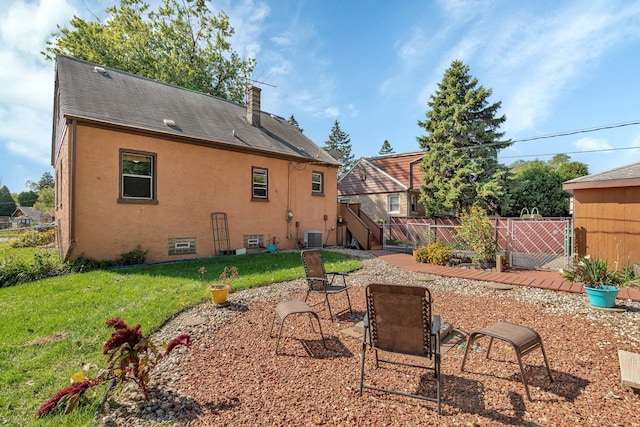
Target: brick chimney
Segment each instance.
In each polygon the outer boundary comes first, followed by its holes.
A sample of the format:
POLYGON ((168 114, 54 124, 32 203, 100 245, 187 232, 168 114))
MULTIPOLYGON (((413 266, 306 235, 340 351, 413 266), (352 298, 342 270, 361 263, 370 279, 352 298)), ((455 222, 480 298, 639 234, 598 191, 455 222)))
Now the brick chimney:
POLYGON ((256 127, 261 127, 260 118, 260 97, 261 89, 252 85, 248 90, 247 113, 246 119, 248 123, 256 127))

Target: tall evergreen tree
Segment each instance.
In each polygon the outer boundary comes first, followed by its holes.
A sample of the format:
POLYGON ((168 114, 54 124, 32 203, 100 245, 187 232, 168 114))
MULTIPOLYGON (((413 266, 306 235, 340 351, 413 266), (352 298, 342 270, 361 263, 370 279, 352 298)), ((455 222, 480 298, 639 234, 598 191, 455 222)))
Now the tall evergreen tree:
POLYGON ((6 185, 0 188, 0 216, 11 216, 15 210, 17 206, 12 196, 10 191, 6 185))
POLYGON ((482 206, 491 214, 500 213, 507 210, 510 202, 506 188, 508 168, 498 163, 497 155, 500 150, 510 145, 512 141, 500 141, 504 134, 499 131, 500 125, 506 120, 506 116, 496 116, 502 102, 488 103, 493 90, 478 86, 478 80, 469 74, 469 67, 459 60, 455 60, 445 72, 442 80, 428 103, 429 108, 424 121, 418 121, 418 125, 428 133, 417 138, 419 145, 425 152, 422 168, 425 173, 425 184, 421 189, 421 200, 428 215, 444 212, 458 213, 475 204, 482 206))
POLYGON ((354 156, 351 152, 351 146, 349 134, 342 131, 338 120, 335 121, 328 139, 325 144, 324 150, 335 156, 337 155, 337 160, 340 161, 341 165, 338 170, 338 176, 340 176, 344 173, 352 168, 355 163, 354 156))
POLYGON ((301 128, 298 123, 293 114, 291 114, 290 119, 289 117, 288 122, 298 129, 302 134, 304 130, 304 129, 301 128))
POLYGON ((246 91, 246 78, 255 68, 255 59, 242 59, 231 47, 229 39, 235 34, 224 11, 212 14, 205 0, 163 0, 156 11, 148 11, 150 5, 143 0, 121 0, 119 5, 106 8, 108 18, 103 21, 85 21, 75 15, 66 27, 58 26, 43 55, 50 60, 58 53, 93 62, 171 84, 199 91, 243 103, 246 91))
POLYGON ((380 155, 390 154, 394 153, 394 151, 388 140, 384 140, 384 141, 379 152, 380 155))

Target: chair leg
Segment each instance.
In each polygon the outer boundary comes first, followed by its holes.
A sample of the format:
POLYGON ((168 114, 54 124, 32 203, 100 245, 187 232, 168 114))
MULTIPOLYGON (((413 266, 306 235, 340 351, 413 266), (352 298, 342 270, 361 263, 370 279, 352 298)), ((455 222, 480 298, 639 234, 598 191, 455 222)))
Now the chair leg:
POLYGON ((436 353, 434 360, 434 367, 436 379, 436 390, 437 408, 437 412, 439 416, 441 413, 441 372, 440 367, 441 357, 439 353, 436 353))
MULTIPOLYGON (((359 396, 362 396, 363 386, 364 369, 365 365, 366 348, 367 346, 365 340, 363 339, 362 347, 361 360, 360 379, 359 392, 359 396)), ((366 335, 366 330, 365 333, 366 335)))
POLYGON ((321 336, 324 348, 327 349, 326 342, 323 334, 319 317, 315 312, 310 312, 310 321, 312 325, 312 331, 313 329, 313 325, 311 321, 311 315, 312 315, 316 318, 319 328, 319 332, 321 336))
POLYGON ((276 346, 276 352, 275 350, 276 355, 278 354, 279 342, 281 337, 284 321, 286 319, 282 319, 280 323, 280 325, 277 339, 276 346))
POLYGON ((271 338, 275 337, 273 335, 273 327, 275 323, 275 320, 277 316, 274 312, 274 314, 270 330, 269 337, 271 338))
POLYGON ((325 301, 327 305, 330 317, 330 319, 333 323, 333 318, 332 311, 330 305, 329 296, 325 291, 325 301))
POLYGON ((353 314, 353 312, 351 304, 348 290, 345 290, 345 291, 347 298, 349 309, 350 314, 353 314))
POLYGON ((489 359, 489 355, 492 347, 493 339, 495 338, 491 337, 490 338, 490 339, 487 351, 486 358, 487 359, 489 359))
POLYGON ((475 334, 471 333, 473 334, 470 334, 467 340, 467 345, 465 346, 465 350, 462 363, 461 366, 461 372, 464 371, 464 367, 467 359, 468 351, 472 344, 475 336, 475 334))
POLYGON ((542 340, 540 340, 540 346, 543 356, 547 371, 548 371, 550 382, 554 382, 554 381, 550 368, 546 354, 542 342, 542 340))
POLYGON ((517 349, 515 349, 518 362, 521 374, 522 379, 525 389, 526 394, 529 401, 532 401, 529 391, 528 384, 525 374, 522 362, 521 357, 520 351, 517 349))

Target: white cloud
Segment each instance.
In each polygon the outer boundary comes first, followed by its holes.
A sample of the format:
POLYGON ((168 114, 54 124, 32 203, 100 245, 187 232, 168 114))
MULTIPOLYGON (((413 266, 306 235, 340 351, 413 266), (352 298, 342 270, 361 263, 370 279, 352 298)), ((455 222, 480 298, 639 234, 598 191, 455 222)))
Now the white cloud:
POLYGON ((51 118, 50 114, 44 114, 32 108, 17 106, 13 106, 6 109, 0 109, 0 117, 3 123, 11 123, 11 126, 6 126, 0 135, 2 139, 6 141, 6 148, 9 152, 21 157, 25 157, 46 165, 50 163, 51 136, 50 132, 51 126, 51 118))
POLYGON ((584 137, 572 142, 575 147, 582 151, 587 151, 606 150, 614 148, 606 140, 590 137, 584 137))
POLYGON ((49 38, 51 32, 55 30, 57 23, 66 23, 75 11, 67 0, 41 0, 37 3, 15 0, 0 18, 0 39, 3 45, 2 50, 9 50, 30 56, 39 56, 39 52, 43 49, 45 40, 49 38))
POLYGON ((326 108, 325 108, 322 113, 323 116, 331 118, 340 116, 340 110, 336 107, 332 107, 334 106, 326 108))
POLYGON ((640 16, 640 8, 636 5, 625 8, 611 8, 604 4, 580 2, 548 17, 531 20, 531 16, 524 17, 528 22, 508 20, 500 27, 505 29, 493 38, 499 42, 491 44, 487 41, 487 54, 484 66, 492 69, 493 78, 501 81, 504 90, 498 97, 505 99, 504 104, 507 108, 508 128, 514 132, 532 129, 553 110, 555 101, 575 89, 582 76, 586 75, 595 60, 607 54, 612 45, 620 44, 631 33, 640 31, 634 23, 637 19, 628 18, 640 16))
POLYGON ((290 32, 276 36, 270 38, 271 41, 275 44, 281 47, 288 47, 293 45, 293 43, 290 32))

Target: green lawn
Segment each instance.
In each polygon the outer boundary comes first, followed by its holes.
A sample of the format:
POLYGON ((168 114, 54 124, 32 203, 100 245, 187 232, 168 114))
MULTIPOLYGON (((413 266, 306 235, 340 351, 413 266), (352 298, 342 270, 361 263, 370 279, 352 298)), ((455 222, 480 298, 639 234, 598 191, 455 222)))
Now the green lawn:
MULTIPOLYGON (((213 283, 225 266, 236 266, 241 274, 233 283, 234 290, 280 282, 304 276, 300 255, 296 253, 274 253, 205 259, 71 274, 0 289, 0 425, 23 426, 34 425, 59 425, 82 426, 89 425, 98 402, 104 392, 104 387, 96 387, 88 391, 85 404, 66 418, 57 417, 33 418, 37 408, 58 390, 68 385, 70 376, 81 369, 85 363, 94 363, 101 367, 106 366, 106 360, 102 353, 102 344, 112 332, 103 326, 107 319, 118 316, 131 325, 141 323, 143 332, 148 332, 168 317, 180 310, 208 299, 207 285, 201 282, 197 269, 203 265, 208 271, 205 277, 207 283, 213 283)), ((322 252, 328 271, 351 271, 362 267, 362 262, 336 253, 322 252)))

